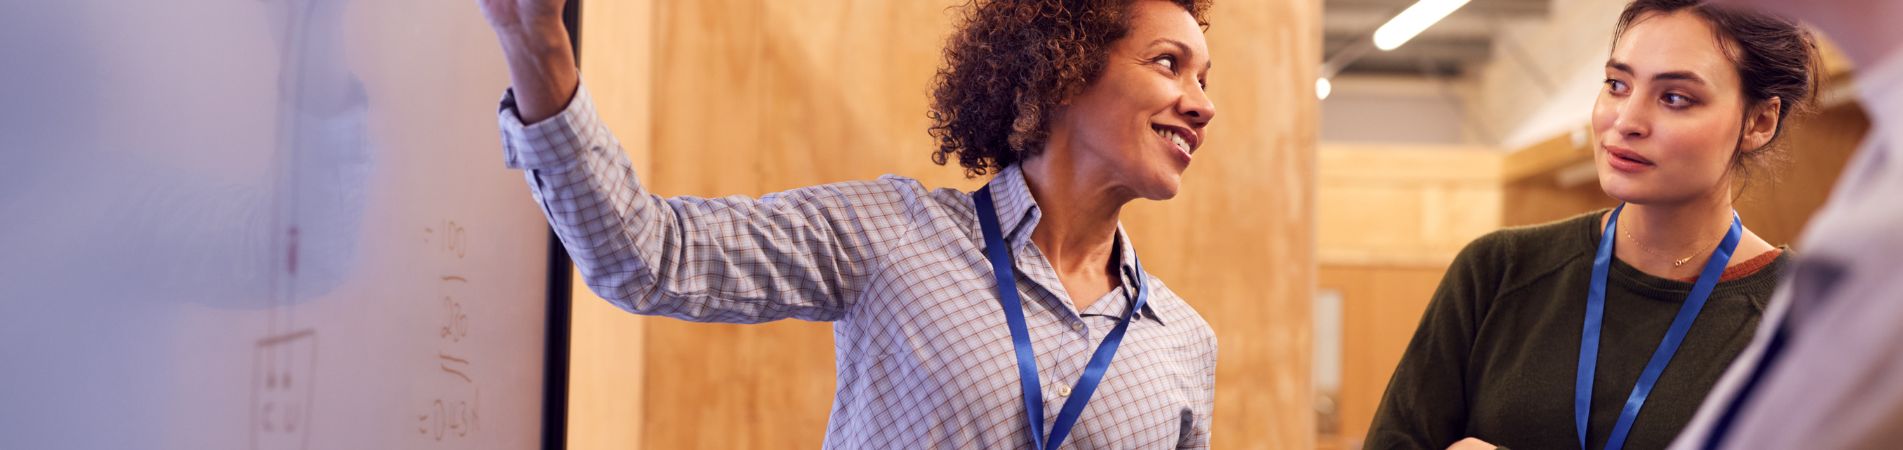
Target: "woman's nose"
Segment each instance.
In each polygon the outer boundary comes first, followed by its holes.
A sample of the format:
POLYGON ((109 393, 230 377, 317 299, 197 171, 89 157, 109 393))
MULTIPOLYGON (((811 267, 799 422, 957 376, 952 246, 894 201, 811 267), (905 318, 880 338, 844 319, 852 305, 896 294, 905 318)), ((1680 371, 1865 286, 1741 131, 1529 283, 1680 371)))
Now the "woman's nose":
POLYGON ((1201 86, 1197 85, 1192 85, 1178 106, 1179 113, 1188 118, 1192 127, 1201 128, 1215 117, 1215 106, 1201 86))
POLYGON ((1617 115, 1613 124, 1613 131, 1628 138, 1640 138, 1649 135, 1649 122, 1651 111, 1646 101, 1628 100, 1621 103, 1616 110, 1617 115))

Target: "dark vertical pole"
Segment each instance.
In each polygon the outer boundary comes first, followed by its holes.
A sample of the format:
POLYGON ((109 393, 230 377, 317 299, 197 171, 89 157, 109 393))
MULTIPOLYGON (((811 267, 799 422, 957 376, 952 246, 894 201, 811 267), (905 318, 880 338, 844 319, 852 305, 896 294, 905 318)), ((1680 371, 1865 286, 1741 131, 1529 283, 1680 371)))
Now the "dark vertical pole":
POLYGON ((547 334, 545 340, 545 362, 543 399, 542 450, 566 450, 566 434, 571 305, 571 262, 559 238, 551 231, 548 236, 547 334))
MULTIPOLYGON (((572 263, 559 237, 551 230, 548 235, 547 300, 547 334, 545 340, 545 358, 542 433, 542 450, 567 450, 566 436, 569 365, 570 360, 572 263)), ((580 56, 579 29, 580 0, 566 0, 563 18, 578 64, 580 56)))

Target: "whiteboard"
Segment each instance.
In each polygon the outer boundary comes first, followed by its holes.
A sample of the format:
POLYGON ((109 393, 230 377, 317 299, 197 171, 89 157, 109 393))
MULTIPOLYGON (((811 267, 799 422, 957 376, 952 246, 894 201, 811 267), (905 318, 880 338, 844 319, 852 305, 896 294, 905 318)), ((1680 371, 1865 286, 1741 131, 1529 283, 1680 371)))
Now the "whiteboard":
POLYGON ((0 168, 0 449, 525 449, 540 445, 548 278, 548 228, 518 171, 504 169, 495 118, 496 102, 509 82, 495 38, 470 0, 60 0, 0 2, 0 168))

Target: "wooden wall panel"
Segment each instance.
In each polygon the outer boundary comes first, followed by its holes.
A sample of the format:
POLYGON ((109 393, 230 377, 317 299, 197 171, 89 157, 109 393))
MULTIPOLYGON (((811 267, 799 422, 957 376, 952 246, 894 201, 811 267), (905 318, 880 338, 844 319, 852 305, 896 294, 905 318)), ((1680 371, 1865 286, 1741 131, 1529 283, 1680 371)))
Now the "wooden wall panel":
MULTIPOLYGON (((642 450, 644 408, 646 325, 650 319, 622 311, 590 292, 577 273, 573 282, 567 440, 570 449, 642 450)), ((604 122, 617 134, 638 173, 645 178, 652 171, 648 156, 652 121, 651 77, 653 4, 651 0, 617 0, 609 1, 583 1, 580 56, 581 72, 604 122)))
POLYGON ((625 312, 594 295, 577 274, 573 283, 567 437, 569 449, 601 449, 638 450, 644 448, 642 426, 645 410, 643 400, 645 365, 646 325, 651 319, 625 312))
POLYGON ((1319 260, 1323 264, 1445 264, 1471 240, 1498 228, 1500 221, 1502 154, 1490 147, 1323 143, 1320 151, 1318 225, 1319 260))
POLYGON ((1535 176, 1520 180, 1507 182, 1504 189, 1503 200, 1502 226, 1534 225, 1560 220, 1589 211, 1618 205, 1618 201, 1606 195, 1595 181, 1571 185, 1560 185, 1553 176, 1535 176))

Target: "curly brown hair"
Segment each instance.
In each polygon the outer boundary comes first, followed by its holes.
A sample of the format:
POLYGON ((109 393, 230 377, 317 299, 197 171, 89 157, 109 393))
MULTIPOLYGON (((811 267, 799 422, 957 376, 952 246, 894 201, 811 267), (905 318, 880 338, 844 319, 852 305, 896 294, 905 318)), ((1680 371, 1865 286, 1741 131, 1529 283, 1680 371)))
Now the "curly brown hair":
MULTIPOLYGON (((945 62, 936 75, 930 118, 935 122, 929 130, 937 144, 932 161, 943 166, 955 157, 970 179, 997 171, 1040 152, 1049 135, 1050 125, 1061 104, 1084 89, 1102 73, 1111 46, 1129 32, 1128 7, 1137 0, 975 0, 961 7, 963 14, 956 32, 949 38, 944 54, 945 62)), ((1206 30, 1210 0, 1168 0, 1189 12, 1206 30)))

